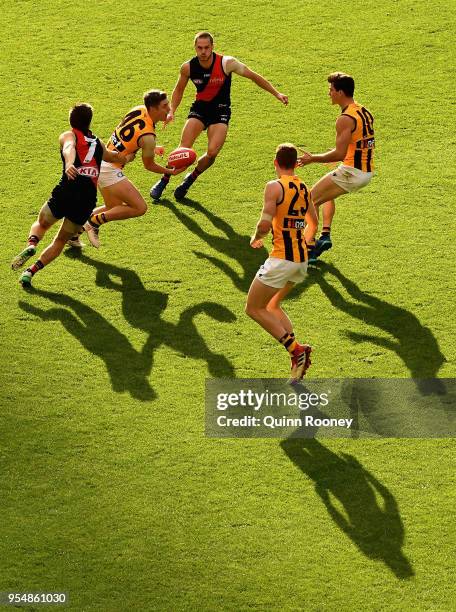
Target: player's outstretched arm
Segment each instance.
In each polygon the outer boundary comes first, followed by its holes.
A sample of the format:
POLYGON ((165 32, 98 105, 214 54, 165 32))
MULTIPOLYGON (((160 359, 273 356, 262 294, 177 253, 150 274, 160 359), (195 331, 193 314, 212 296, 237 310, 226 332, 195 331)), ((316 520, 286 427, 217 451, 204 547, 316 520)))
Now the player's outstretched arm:
POLYGON ((170 122, 174 120, 174 115, 182 100, 183 95, 189 79, 190 75, 190 69, 189 62, 185 62, 181 67, 179 77, 173 90, 170 105, 170 110, 164 123, 165 126, 170 122))
POLYGON ((350 141, 353 127, 353 118, 342 115, 336 120, 336 147, 327 152, 320 154, 312 154, 305 151, 298 159, 298 166, 303 166, 312 163, 326 163, 342 161, 345 158, 350 141))
POLYGON ((144 167, 149 171, 160 174, 177 175, 186 169, 185 167, 180 169, 168 168, 156 163, 154 159, 155 154, 156 142, 155 137, 151 134, 143 136, 140 140, 139 145, 142 151, 142 159, 144 167))
POLYGON ((264 192, 264 202, 262 212, 254 233, 251 238, 250 242, 251 248, 261 248, 263 245, 263 238, 270 232, 272 225, 272 220, 276 212, 277 202, 283 197, 282 188, 277 181, 271 181, 266 184, 264 192))
POLYGON ((65 162, 65 173, 70 180, 74 180, 78 175, 77 169, 75 168, 74 164, 76 157, 76 137, 72 131, 66 131, 59 136, 59 142, 62 152, 63 157, 65 162))
POLYGON ((245 64, 233 57, 227 58, 225 70, 226 70, 227 74, 233 72, 251 80, 258 86, 268 92, 275 97, 281 102, 286 105, 288 104, 288 96, 277 91, 275 87, 267 80, 264 77, 248 68, 245 64))

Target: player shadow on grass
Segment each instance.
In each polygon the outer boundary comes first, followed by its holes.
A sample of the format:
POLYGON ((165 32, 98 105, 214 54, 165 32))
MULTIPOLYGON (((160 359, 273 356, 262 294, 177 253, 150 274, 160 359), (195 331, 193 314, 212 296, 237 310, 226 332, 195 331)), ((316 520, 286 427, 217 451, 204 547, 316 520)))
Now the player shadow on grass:
POLYGON ((242 273, 237 272, 230 264, 219 258, 197 250, 192 251, 197 257, 208 261, 231 279, 235 287, 246 294, 258 269, 268 256, 266 248, 254 249, 250 247, 250 236, 238 234, 231 225, 196 201, 185 198, 177 207, 174 201, 163 199, 162 201, 183 225, 207 244, 213 250, 225 255, 236 262, 238 266, 242 268, 242 273), (222 232, 223 236, 211 233, 202 228, 194 218, 183 211, 183 205, 204 215, 216 229, 222 232))
POLYGON ((315 490, 333 521, 353 542, 362 553, 370 559, 383 562, 399 580, 414 577, 414 569, 402 550, 405 533, 397 502, 390 491, 351 455, 342 452, 338 454, 332 451, 317 440, 297 438, 296 433, 280 443, 283 450, 291 461, 307 476, 315 482, 315 490))
POLYGON ((147 290, 136 273, 130 270, 97 261, 81 254, 78 260, 96 268, 96 282, 98 286, 119 291, 122 295, 122 308, 125 319, 131 326, 150 334, 139 352, 132 345, 128 338, 96 311, 70 296, 33 288, 33 294, 50 300, 60 307, 45 310, 23 301, 18 304, 25 311, 46 320, 60 321, 66 330, 77 338, 87 350, 103 359, 110 376, 112 388, 116 392, 129 392, 132 397, 144 401, 153 400, 158 396, 148 381, 153 365, 154 351, 162 345, 168 346, 186 358, 206 360, 211 377, 234 377, 234 368, 225 356, 211 351, 197 329, 194 320, 197 315, 204 314, 219 322, 233 322, 236 318, 230 310, 214 302, 205 302, 190 307, 182 312, 176 325, 160 318, 168 305, 168 294, 153 290, 147 290))
POLYGON ((416 316, 407 310, 385 301, 361 290, 357 284, 347 278, 334 265, 319 261, 317 269, 310 269, 307 279, 290 297, 299 295, 311 285, 316 283, 334 307, 372 327, 380 329, 391 335, 392 339, 370 334, 347 331, 341 332, 355 343, 368 342, 396 353, 405 365, 414 379, 422 395, 436 394, 445 395, 446 391, 444 383, 436 378, 439 370, 446 360, 439 347, 437 340, 429 328, 422 325, 416 316), (338 281, 352 299, 348 299, 328 280, 329 276, 338 281))

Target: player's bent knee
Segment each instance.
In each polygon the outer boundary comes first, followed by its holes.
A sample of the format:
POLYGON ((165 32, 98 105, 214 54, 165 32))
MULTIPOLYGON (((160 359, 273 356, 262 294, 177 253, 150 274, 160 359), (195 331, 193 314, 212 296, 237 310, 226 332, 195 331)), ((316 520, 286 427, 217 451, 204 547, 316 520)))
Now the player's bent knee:
POLYGON ((129 205, 131 217, 139 217, 144 215, 147 211, 147 205, 145 201, 141 200, 142 201, 138 201, 133 205, 129 205))
POLYGON ((136 217, 143 216, 147 211, 147 206, 144 202, 144 205, 141 205, 141 206, 134 209, 134 216, 136 217))

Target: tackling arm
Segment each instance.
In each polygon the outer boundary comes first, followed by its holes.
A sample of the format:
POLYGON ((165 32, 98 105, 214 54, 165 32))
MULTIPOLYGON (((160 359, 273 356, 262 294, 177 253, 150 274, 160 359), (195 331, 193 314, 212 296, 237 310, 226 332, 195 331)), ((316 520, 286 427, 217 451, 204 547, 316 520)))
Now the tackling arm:
POLYGON ((103 155, 102 160, 112 163, 119 163, 124 165, 134 159, 134 154, 128 154, 126 155, 117 151, 111 151, 107 149, 104 143, 100 140, 103 150, 103 155))
POLYGON ((266 184, 264 192, 264 202, 262 212, 259 220, 257 224, 255 232, 251 238, 250 245, 254 248, 261 248, 263 245, 263 238, 270 232, 272 225, 272 220, 276 212, 277 203, 282 196, 282 189, 280 185, 277 181, 271 181, 266 184))

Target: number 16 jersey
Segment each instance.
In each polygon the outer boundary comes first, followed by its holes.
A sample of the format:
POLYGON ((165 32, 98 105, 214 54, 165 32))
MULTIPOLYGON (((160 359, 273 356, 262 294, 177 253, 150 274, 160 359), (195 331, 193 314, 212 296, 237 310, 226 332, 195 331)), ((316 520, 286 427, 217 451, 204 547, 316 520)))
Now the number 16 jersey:
MULTIPOLYGON (((147 109, 144 105, 140 105, 133 108, 122 120, 113 132, 107 145, 107 149, 112 151, 115 150, 126 154, 135 153, 140 147, 139 141, 144 136, 150 134, 156 137, 155 128, 155 124, 148 114, 147 109)), ((123 164, 115 163, 111 165, 121 168, 123 164)))

